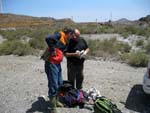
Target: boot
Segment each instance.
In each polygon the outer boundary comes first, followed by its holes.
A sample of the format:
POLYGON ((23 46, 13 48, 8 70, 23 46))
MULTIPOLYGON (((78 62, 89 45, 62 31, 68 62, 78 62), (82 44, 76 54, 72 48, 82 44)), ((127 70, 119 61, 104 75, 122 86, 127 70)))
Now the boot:
POLYGON ((59 97, 57 95, 56 100, 56 106, 59 107, 64 107, 64 105, 59 101, 59 97))
POLYGON ((56 96, 52 96, 51 98, 50 96, 50 102, 51 108, 50 109, 50 113, 57 113, 56 108, 56 96))

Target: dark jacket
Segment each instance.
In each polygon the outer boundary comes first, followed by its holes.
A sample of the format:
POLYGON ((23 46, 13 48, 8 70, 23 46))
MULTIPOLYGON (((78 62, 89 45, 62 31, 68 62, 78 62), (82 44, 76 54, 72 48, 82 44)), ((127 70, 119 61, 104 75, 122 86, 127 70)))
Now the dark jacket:
POLYGON ((50 49, 51 47, 51 51, 54 51, 54 48, 58 48, 63 51, 64 50, 66 46, 67 40, 65 33, 61 31, 61 32, 50 35, 47 37, 46 36, 46 40, 45 38, 47 44, 49 47, 50 49))

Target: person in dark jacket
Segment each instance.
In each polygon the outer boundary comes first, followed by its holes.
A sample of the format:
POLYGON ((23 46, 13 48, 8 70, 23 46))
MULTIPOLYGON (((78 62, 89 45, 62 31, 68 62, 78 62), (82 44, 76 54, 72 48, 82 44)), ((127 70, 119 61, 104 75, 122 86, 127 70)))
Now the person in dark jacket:
POLYGON ((46 37, 46 40, 45 38, 46 42, 50 49, 50 52, 52 55, 55 54, 54 48, 57 47, 58 47, 63 51, 65 48, 67 44, 69 38, 71 38, 74 31, 71 29, 66 29, 63 31, 58 32, 60 33, 56 33, 49 35, 50 36, 46 37))
POLYGON ((65 49, 64 55, 66 56, 67 60, 67 70, 68 80, 72 83, 73 87, 78 89, 82 89, 83 86, 82 86, 84 78, 83 72, 84 64, 85 59, 87 54, 89 51, 88 45, 87 45, 86 41, 82 38, 80 36, 80 31, 77 29, 75 29, 73 34, 73 38, 71 40, 70 38, 69 46, 68 44, 66 51, 65 49))
POLYGON ((62 31, 61 32, 50 35, 45 39, 48 46, 48 47, 45 54, 47 55, 43 55, 42 57, 45 61, 45 72, 47 75, 48 82, 48 86, 49 92, 48 90, 48 95, 50 99, 51 108, 50 113, 56 113, 56 106, 62 107, 63 106, 58 100, 57 95, 59 87, 61 86, 63 82, 62 77, 61 66, 61 62, 63 58, 63 51, 66 47, 67 44, 67 40, 72 37, 73 30, 69 29, 62 31), (47 54, 48 52, 50 54, 47 54), (43 57, 46 56, 46 58, 43 57))

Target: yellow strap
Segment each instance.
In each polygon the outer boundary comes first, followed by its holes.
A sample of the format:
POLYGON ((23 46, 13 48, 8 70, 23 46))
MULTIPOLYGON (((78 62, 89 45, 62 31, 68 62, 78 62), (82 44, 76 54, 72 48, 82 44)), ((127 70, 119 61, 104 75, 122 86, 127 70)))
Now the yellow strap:
POLYGON ((61 36, 60 40, 65 46, 66 44, 66 42, 67 38, 64 32, 60 31, 61 36))

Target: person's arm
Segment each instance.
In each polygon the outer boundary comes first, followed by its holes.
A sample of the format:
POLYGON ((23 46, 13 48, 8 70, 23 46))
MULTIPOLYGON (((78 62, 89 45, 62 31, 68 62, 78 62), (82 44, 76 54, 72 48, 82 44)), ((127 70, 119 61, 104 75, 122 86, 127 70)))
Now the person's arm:
POLYGON ((79 58, 80 57, 80 53, 78 52, 70 53, 72 52, 66 52, 65 51, 64 56, 69 57, 78 57, 79 58))
POLYGON ((88 46, 86 41, 83 39, 82 39, 85 45, 85 49, 83 53, 84 54, 81 54, 80 58, 85 58, 88 53, 90 50, 88 46))
POLYGON ((58 33, 50 35, 48 37, 47 36, 45 40, 50 50, 49 51, 51 55, 55 55, 56 54, 55 49, 57 43, 60 37, 60 34, 58 33))
POLYGON ((85 45, 85 49, 86 48, 84 52, 85 56, 90 50, 88 46, 87 43, 84 39, 83 39, 82 39, 85 45))
POLYGON ((60 34, 58 33, 50 35, 47 37, 46 38, 45 40, 47 44, 50 48, 54 48, 54 47, 57 43, 60 38, 60 34))
POLYGON ((87 53, 91 50, 88 48, 83 52, 87 54, 89 54, 87 53))

